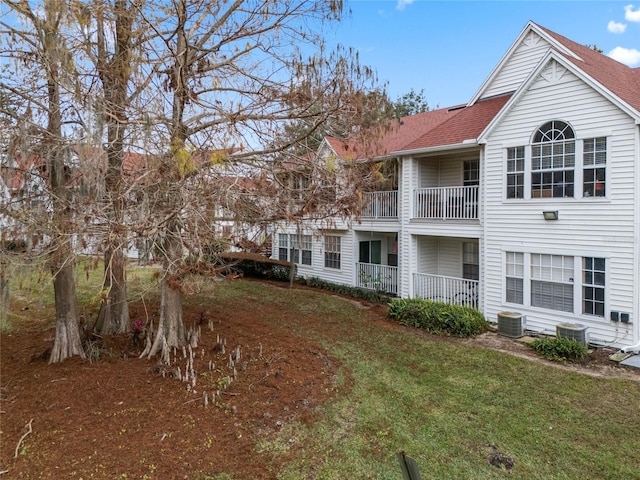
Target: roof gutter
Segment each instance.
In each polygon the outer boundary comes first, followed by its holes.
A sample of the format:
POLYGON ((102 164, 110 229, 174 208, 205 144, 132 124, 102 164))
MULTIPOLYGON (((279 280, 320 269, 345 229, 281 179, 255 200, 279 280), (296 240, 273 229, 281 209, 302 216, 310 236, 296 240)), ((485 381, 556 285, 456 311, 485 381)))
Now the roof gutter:
POLYGON ((462 148, 471 148, 479 146, 477 139, 469 139, 459 143, 439 146, 397 151, 391 152, 393 156, 412 156, 420 154, 445 152, 447 151, 458 150, 462 148))

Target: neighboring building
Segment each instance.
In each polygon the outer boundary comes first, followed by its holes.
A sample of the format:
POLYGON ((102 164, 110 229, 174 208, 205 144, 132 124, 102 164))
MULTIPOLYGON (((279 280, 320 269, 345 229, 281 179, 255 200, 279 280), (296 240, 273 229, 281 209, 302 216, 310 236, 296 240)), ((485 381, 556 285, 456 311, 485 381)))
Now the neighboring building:
MULTIPOLYGON (((401 297, 421 297, 474 306, 495 322, 501 312, 511 311, 523 316, 528 330, 555 334, 557 324, 580 324, 586 328, 590 343, 640 351, 640 68, 630 68, 530 21, 468 104, 403 118, 382 141, 376 161, 397 166, 397 177, 391 174, 384 190, 364 194, 362 215, 357 219, 301 227, 281 226, 274 237, 273 257, 298 263, 298 273, 338 283, 385 290, 401 297)), ((327 138, 317 153, 320 158, 352 159, 355 151, 350 142, 327 138)))

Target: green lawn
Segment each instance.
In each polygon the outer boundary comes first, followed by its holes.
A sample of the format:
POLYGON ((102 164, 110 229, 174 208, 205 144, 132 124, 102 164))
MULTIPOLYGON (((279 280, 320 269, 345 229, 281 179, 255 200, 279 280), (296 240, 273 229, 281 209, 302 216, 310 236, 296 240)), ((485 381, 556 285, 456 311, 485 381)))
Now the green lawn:
POLYGON ((322 321, 302 322, 297 326, 298 333, 318 341, 342 362, 342 387, 338 387, 337 399, 322 408, 322 420, 312 427, 296 426, 282 433, 282 443, 293 435, 305 445, 304 451, 279 476, 283 479, 317 478, 322 479, 401 479, 395 454, 402 449, 417 461, 424 479, 482 479, 515 477, 521 479, 640 479, 640 382, 600 379, 561 370, 495 351, 441 342, 369 323, 362 311, 350 303, 322 293, 295 290, 286 295, 274 296, 272 290, 242 281, 223 287, 221 298, 241 293, 255 302, 280 302, 283 308, 296 309, 301 319, 314 318, 322 321), (516 463, 510 473, 488 463, 492 454, 512 459, 516 463))
MULTIPOLYGON (((417 461, 424 479, 640 479, 640 382, 596 378, 561 370, 494 351, 434 340, 387 324, 373 323, 358 305, 323 292, 295 289, 274 294, 274 287, 241 280, 216 286, 214 292, 204 290, 186 300, 195 304, 215 301, 219 308, 240 298, 257 306, 268 303, 296 312, 297 324, 282 324, 279 318, 266 318, 276 330, 285 328, 321 344, 341 365, 333 400, 319 408, 317 422, 311 425, 291 424, 284 427, 277 441, 258 445, 258 450, 276 456, 288 454, 288 442, 304 446, 279 474, 279 479, 401 479, 395 452, 403 450, 417 461), (514 461, 511 472, 489 464, 491 456, 514 461)), ((45 280, 37 276, 21 277, 22 288, 12 284, 12 310, 17 313, 28 292, 40 292, 45 312, 52 313, 45 280)), ((129 275, 131 297, 151 299, 157 294, 157 282, 148 271, 133 269, 129 275)), ((85 309, 96 309, 100 282, 99 270, 90 270, 88 278, 80 268, 79 293, 85 309)), ((13 314, 12 323, 20 323, 20 314, 13 314)))

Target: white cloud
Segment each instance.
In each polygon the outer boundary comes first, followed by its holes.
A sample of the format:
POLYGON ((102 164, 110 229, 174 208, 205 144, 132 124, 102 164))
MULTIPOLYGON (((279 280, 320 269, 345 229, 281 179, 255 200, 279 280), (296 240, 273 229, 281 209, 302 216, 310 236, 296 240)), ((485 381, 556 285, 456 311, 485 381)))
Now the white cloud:
POLYGON ((634 6, 631 4, 624 7, 625 13, 625 18, 627 21, 634 22, 640 22, 640 6, 637 10, 633 11, 634 6))
POLYGON ((608 53, 608 56, 630 67, 634 67, 640 65, 640 50, 629 48, 620 47, 616 47, 608 53))
POLYGON ((607 26, 607 30, 612 33, 624 33, 626 29, 627 25, 623 23, 618 23, 613 20, 609 22, 607 26))
POLYGON ((404 10, 404 8, 408 5, 412 4, 415 1, 413 0, 398 0, 396 7, 397 10, 404 10))

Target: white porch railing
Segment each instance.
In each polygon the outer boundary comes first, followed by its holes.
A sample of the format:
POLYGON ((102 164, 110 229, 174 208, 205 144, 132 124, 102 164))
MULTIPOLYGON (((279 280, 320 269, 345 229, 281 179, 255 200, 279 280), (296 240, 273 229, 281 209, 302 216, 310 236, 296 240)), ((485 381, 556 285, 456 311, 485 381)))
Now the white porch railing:
POLYGON ((424 298, 435 301, 441 301, 446 303, 466 306, 478 308, 478 281, 460 278, 418 273, 413 273, 414 293, 414 297, 424 298))
POLYGON ((363 206, 362 217, 373 218, 396 218, 398 215, 398 191, 379 191, 377 192, 367 192, 363 193, 363 206))
POLYGON ((451 220, 473 220, 478 219, 478 198, 479 186, 457 186, 455 187, 445 187, 423 188, 414 190, 414 207, 413 218, 436 219, 451 220))
POLYGON ((398 267, 357 262, 356 265, 356 286, 359 287, 377 291, 381 291, 397 295, 398 293, 398 267))

